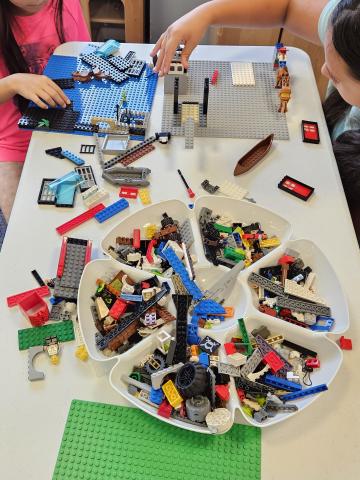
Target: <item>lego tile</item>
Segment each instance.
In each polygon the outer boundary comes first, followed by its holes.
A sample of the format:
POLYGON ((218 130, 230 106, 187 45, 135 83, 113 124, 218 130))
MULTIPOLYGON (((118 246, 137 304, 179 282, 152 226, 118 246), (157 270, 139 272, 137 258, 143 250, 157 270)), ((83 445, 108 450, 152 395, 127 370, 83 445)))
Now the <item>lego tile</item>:
POLYGON ((253 63, 237 62, 232 62, 231 64, 232 84, 238 86, 255 86, 255 80, 253 67, 253 63))
POLYGON ((68 321, 59 322, 52 324, 48 324, 38 327, 23 329, 18 331, 18 340, 19 350, 25 350, 33 346, 43 345, 46 337, 53 336, 57 336, 60 343, 61 342, 65 342, 73 340, 75 338, 73 324, 71 320, 66 320, 68 321))
POLYGON ((96 220, 100 223, 102 223, 118 213, 129 207, 129 202, 125 199, 123 198, 118 201, 112 204, 99 212, 95 215, 96 220))
MULTIPOLYGON (((204 78, 211 78, 215 68, 219 70, 219 77, 216 86, 210 86, 209 92, 207 116, 200 112, 200 124, 195 126, 195 137, 207 137, 254 138, 262 139, 274 132, 274 139, 288 140, 289 136, 286 115, 278 112, 278 92, 274 87, 274 75, 272 63, 253 63, 253 67, 255 79, 255 86, 232 86, 232 80, 230 62, 204 61, 191 61, 188 73, 189 81, 188 93, 179 96, 179 102, 186 101, 197 101, 200 105, 203 100, 204 78)), ((180 122, 181 108, 177 114, 173 115, 173 93, 164 95, 162 126, 162 130, 169 131, 176 136, 184 136, 185 128, 180 122)))
POLYGON ((170 425, 158 421, 138 410, 120 406, 73 400, 68 416, 52 480, 70 480, 81 477, 91 480, 123 478, 129 480, 176 480, 189 477, 189 467, 193 478, 203 478, 205 464, 207 480, 227 480, 236 476, 236 480, 261 480, 261 429, 235 424, 227 434, 215 436, 211 438, 188 431, 174 428, 170 425), (154 452, 161 452, 161 462, 154 462, 154 452), (134 456, 134 452, 141 452, 141 462, 134 456), (201 451, 201 461, 199 461, 199 451, 201 451), (223 457, 226 461, 218 462, 223 457))

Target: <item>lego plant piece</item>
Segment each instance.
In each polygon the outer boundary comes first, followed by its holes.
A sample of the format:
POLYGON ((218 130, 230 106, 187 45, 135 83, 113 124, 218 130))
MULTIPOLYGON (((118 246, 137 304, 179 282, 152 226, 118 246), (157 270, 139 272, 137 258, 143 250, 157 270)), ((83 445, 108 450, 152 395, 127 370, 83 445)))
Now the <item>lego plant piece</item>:
POLYGON ((71 220, 60 226, 56 228, 56 231, 61 235, 63 235, 73 229, 94 217, 96 213, 100 212, 101 210, 106 209, 104 205, 100 203, 94 207, 84 212, 71 220))
POLYGON ((238 176, 246 172, 252 168, 262 160, 266 155, 269 151, 273 142, 274 134, 271 134, 263 140, 256 145, 249 151, 238 161, 234 170, 234 176, 238 176))
POLYGON ((7 297, 7 303, 8 307, 12 307, 18 305, 20 301, 21 301, 25 298, 31 294, 35 293, 41 297, 45 296, 50 295, 50 291, 48 286, 46 285, 41 287, 40 287, 30 290, 17 294, 7 297))
POLYGON ((320 142, 318 123, 312 121, 302 120, 301 126, 302 128, 302 136, 303 142, 308 143, 319 144, 320 142))
POLYGON ((83 154, 93 154, 95 153, 96 145, 86 144, 81 144, 80 153, 83 154))
POLYGON ((126 199, 122 199, 118 201, 107 207, 96 214, 95 215, 96 220, 100 223, 102 223, 118 213, 129 207, 129 203, 126 199))
POLYGON ((75 338, 74 334, 74 330, 72 321, 66 320, 68 321, 58 322, 53 324, 49 324, 39 327, 23 329, 18 331, 18 340, 19 350, 25 350, 33 346, 43 345, 46 338, 52 336, 56 336, 60 342, 65 342, 73 340, 75 338))
POLYGON ((300 182, 294 178, 290 177, 287 174, 281 181, 278 185, 279 188, 285 192, 289 193, 295 197, 299 198, 302 200, 307 201, 311 196, 314 192, 315 189, 304 183, 300 182))
POLYGON ((34 381, 43 380, 45 377, 44 373, 36 370, 33 365, 33 362, 36 356, 44 351, 44 350, 43 346, 34 346, 29 348, 28 353, 28 380, 30 381, 34 381))

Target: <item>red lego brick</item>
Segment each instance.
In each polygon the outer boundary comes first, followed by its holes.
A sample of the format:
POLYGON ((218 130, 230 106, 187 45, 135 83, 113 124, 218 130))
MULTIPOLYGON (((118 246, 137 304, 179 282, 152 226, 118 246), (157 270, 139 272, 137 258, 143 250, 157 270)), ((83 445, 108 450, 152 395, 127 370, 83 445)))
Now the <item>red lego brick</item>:
POLYGON ((314 188, 299 181, 289 176, 285 176, 278 184, 278 188, 279 188, 296 197, 302 200, 307 201, 314 192, 314 188))
POLYGON ((140 247, 140 240, 141 242, 140 233, 140 229, 134 229, 133 232, 133 247, 137 249, 141 248, 140 247))
POLYGON ((228 342, 230 343, 224 343, 224 347, 227 355, 235 354, 237 351, 236 347, 235 347, 234 343, 228 342))
POLYGON ((281 369, 285 364, 281 358, 274 352, 270 351, 263 357, 263 361, 267 364, 268 364, 272 372, 275 373, 281 369))
POLYGON ((219 70, 217 69, 215 69, 212 75, 211 82, 212 85, 215 85, 217 82, 218 77, 219 73, 219 70))
POLYGON ((294 263, 295 259, 293 256, 288 255, 284 255, 278 259, 278 265, 294 263))
POLYGON ((305 361, 305 363, 306 367, 313 368, 320 368, 320 360, 316 358, 310 358, 305 361))
POLYGON ((320 144, 320 138, 318 124, 317 122, 316 122, 304 120, 302 122, 302 130, 303 142, 308 143, 320 144))
POLYGON ((85 256, 85 260, 84 264, 86 265, 91 259, 92 243, 92 241, 88 240, 88 244, 87 244, 85 256))
POLYGON ((147 248, 146 257, 148 261, 150 264, 154 262, 152 254, 152 251, 157 242, 157 241, 153 239, 153 240, 150 241, 147 248))
POLYGON ((34 327, 41 326, 48 321, 49 317, 49 312, 48 307, 45 301, 41 297, 37 292, 33 292, 26 296, 19 302, 19 306, 23 313, 28 318, 30 322, 34 327))
POLYGON ((276 310, 266 305, 260 304, 259 306, 259 310, 263 313, 267 314, 271 316, 276 317, 276 310))
POLYGON ((138 188, 134 187, 121 186, 119 193, 119 197, 125 198, 136 199, 138 195, 138 188))
POLYGON ((57 277, 61 277, 63 273, 65 262, 66 253, 67 247, 67 237, 64 237, 62 241, 62 244, 59 259, 57 271, 57 277))
POLYGON ((90 219, 94 217, 96 213, 97 213, 106 207, 101 203, 97 205, 86 211, 69 221, 56 228, 56 230, 60 235, 64 235, 64 234, 80 225, 90 219))
POLYGON ((216 395, 222 400, 224 401, 228 401, 230 397, 229 389, 229 385, 216 385, 215 388, 216 395))
POLYGON ((172 406, 165 400, 163 400, 158 409, 158 411, 157 413, 165 418, 170 418, 172 411, 172 406))
POLYGON ((49 295, 50 293, 49 287, 46 285, 41 287, 30 290, 17 294, 7 297, 7 303, 8 307, 12 307, 18 305, 21 300, 22 300, 29 295, 33 293, 37 293, 40 297, 43 297, 49 295))
POLYGON ((141 287, 142 291, 144 289, 150 288, 150 283, 143 281, 145 282, 141 282, 141 287))
POLYGON ((346 338, 343 336, 341 336, 339 340, 339 344, 341 349, 346 350, 352 350, 352 341, 350 338, 346 338))
POLYGON ((245 398, 245 394, 244 390, 243 390, 240 388, 239 388, 237 389, 236 390, 239 398, 242 402, 245 398))
POLYGON ((117 299, 109 311, 109 315, 116 320, 118 320, 121 316, 126 311, 127 307, 127 303, 124 301, 120 299, 117 299))

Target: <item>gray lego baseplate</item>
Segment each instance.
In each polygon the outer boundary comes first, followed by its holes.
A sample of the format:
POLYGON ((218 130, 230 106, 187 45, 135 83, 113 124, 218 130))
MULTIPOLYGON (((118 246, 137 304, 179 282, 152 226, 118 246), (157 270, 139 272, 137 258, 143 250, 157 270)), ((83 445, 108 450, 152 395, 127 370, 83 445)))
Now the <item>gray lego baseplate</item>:
POLYGON ((204 78, 211 77, 216 67, 220 71, 216 85, 210 85, 208 107, 207 122, 200 107, 200 120, 199 125, 195 125, 195 137, 201 137, 262 138, 274 132, 274 138, 280 140, 288 140, 289 138, 286 115, 278 112, 279 103, 278 90, 274 88, 275 82, 275 76, 272 63, 253 63, 255 79, 255 86, 232 86, 231 62, 203 61, 190 61, 190 66, 188 71, 189 79, 188 95, 179 95, 179 114, 173 115, 173 94, 164 94, 162 130, 169 131, 176 136, 185 136, 185 126, 181 124, 181 101, 197 101, 202 105, 203 100, 204 78))

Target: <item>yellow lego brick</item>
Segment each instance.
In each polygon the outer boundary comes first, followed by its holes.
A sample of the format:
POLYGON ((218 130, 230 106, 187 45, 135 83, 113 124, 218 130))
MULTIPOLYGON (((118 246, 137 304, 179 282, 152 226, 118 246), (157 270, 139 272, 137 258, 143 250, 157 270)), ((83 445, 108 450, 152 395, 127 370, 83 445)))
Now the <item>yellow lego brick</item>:
POLYGON ((150 193, 148 188, 141 188, 143 189, 139 189, 138 193, 141 201, 143 205, 147 205, 152 203, 151 200, 150 193))
POLYGON ((266 239, 260 241, 260 247, 263 248, 270 248, 279 246, 281 243, 279 238, 277 237, 274 237, 266 239))
POLYGON ((169 381, 165 383, 162 387, 162 389, 168 401, 173 408, 177 408, 181 406, 183 399, 179 393, 173 382, 170 379, 169 381))
POLYGON ((249 267, 252 263, 250 260, 246 259, 244 261, 244 265, 246 268, 249 267))
POLYGON ((148 240, 152 239, 155 233, 157 232, 158 228, 155 224, 148 224, 144 226, 145 236, 148 240))

